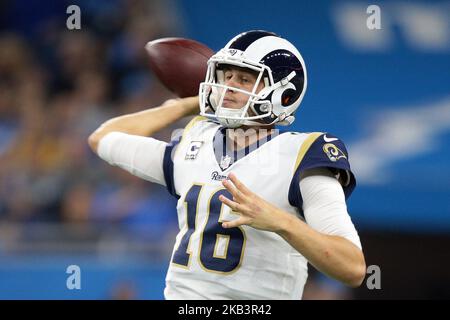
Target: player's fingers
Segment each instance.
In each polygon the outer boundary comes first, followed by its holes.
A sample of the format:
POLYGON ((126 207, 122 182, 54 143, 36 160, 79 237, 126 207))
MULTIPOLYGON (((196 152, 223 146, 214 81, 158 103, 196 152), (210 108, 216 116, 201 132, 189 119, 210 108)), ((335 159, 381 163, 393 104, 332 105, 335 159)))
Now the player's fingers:
POLYGON ((237 213, 241 213, 241 210, 242 208, 240 204, 234 201, 233 201, 222 195, 220 195, 219 200, 223 203, 230 207, 231 209, 237 213))
POLYGON ((242 192, 237 189, 233 184, 233 183, 226 179, 222 181, 222 183, 225 187, 232 195, 235 199, 239 201, 244 201, 242 192))
POLYGON ((223 221, 222 223, 222 227, 227 228, 232 228, 247 224, 249 223, 248 219, 246 219, 242 217, 241 217, 237 219, 232 221, 223 221))
POLYGON ((230 173, 228 176, 230 180, 231 180, 238 190, 242 192, 242 193, 247 195, 251 193, 251 191, 238 179, 234 173, 230 173))

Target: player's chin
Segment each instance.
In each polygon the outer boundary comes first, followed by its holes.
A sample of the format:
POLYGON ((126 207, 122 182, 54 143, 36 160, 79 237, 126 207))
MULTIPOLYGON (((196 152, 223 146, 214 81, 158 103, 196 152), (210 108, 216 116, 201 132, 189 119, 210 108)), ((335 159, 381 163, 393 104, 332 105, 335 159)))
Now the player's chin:
POLYGON ((239 109, 243 107, 238 103, 234 101, 228 100, 224 101, 223 101, 222 105, 224 108, 233 109, 239 109))

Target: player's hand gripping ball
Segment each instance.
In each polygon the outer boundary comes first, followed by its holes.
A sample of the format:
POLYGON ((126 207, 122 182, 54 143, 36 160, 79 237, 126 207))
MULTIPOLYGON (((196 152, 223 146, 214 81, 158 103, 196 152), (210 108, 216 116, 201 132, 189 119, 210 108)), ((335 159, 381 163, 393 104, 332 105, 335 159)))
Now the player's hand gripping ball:
POLYGON ((161 38, 147 43, 145 48, 149 57, 149 62, 151 70, 166 87, 180 98, 189 97, 198 95, 199 89, 199 84, 204 81, 207 68, 207 61, 214 53, 210 48, 196 41, 183 38, 161 38))

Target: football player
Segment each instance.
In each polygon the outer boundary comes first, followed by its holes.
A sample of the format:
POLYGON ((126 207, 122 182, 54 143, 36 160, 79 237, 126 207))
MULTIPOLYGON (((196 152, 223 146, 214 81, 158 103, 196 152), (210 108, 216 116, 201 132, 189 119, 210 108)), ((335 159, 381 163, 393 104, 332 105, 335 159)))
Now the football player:
POLYGON ((352 287, 360 286, 365 276, 365 262, 358 234, 347 212, 346 200, 355 188, 355 179, 350 169, 347 151, 342 141, 329 133, 316 132, 310 133, 286 132, 280 134, 274 125, 290 125, 306 91, 307 77, 304 61, 298 50, 288 41, 271 32, 261 31, 250 31, 235 36, 225 47, 210 58, 205 81, 200 85, 199 96, 171 101, 158 107, 112 119, 101 125, 89 138, 90 147, 104 160, 146 180, 166 186, 169 192, 178 199, 177 209, 180 230, 176 239, 166 279, 165 299, 300 299, 307 279, 307 261, 322 272, 352 287), (186 127, 182 134, 168 143, 151 138, 154 133, 182 118, 200 113, 186 127))

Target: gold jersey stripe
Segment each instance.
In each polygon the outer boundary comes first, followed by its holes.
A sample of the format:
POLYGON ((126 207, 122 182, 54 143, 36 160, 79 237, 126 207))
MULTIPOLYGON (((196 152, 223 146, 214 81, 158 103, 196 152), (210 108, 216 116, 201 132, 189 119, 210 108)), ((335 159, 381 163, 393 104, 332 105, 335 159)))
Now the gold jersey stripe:
POLYGON ((183 133, 183 137, 197 122, 204 120, 207 120, 207 118, 202 116, 197 116, 193 118, 186 126, 183 133))
MULTIPOLYGON (((203 120, 207 120, 207 118, 202 116, 196 116, 188 123, 183 131, 182 136, 179 143, 180 145, 182 144, 185 137, 190 129, 198 122, 203 120)), ((175 152, 177 152, 178 148, 177 149, 175 152)))
POLYGON ((300 150, 299 150, 294 169, 294 173, 297 170, 306 153, 314 142, 315 142, 317 138, 323 134, 322 132, 312 132, 314 133, 310 133, 306 140, 305 140, 301 146, 300 150))

